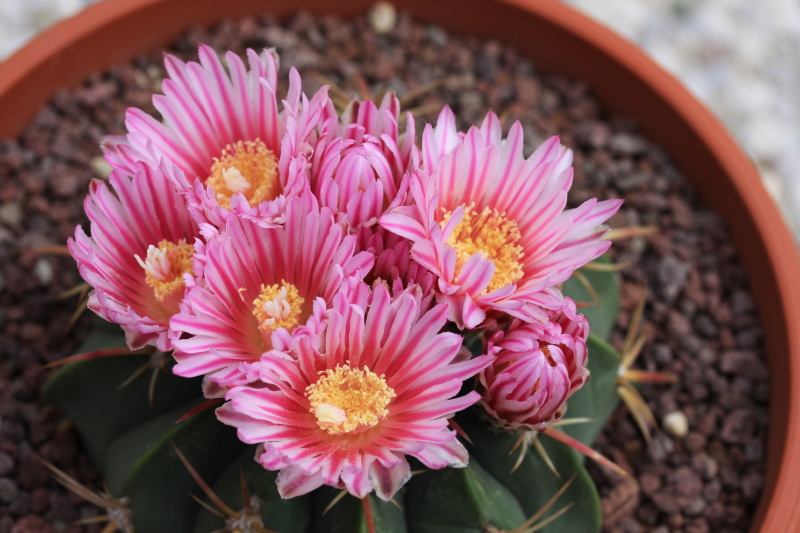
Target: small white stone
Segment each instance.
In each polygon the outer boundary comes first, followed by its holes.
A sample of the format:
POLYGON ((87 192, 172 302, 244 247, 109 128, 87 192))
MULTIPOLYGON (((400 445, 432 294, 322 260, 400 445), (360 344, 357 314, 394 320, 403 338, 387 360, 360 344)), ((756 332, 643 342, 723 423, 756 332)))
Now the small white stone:
POLYGON ((371 26, 377 33, 381 34, 390 32, 395 26, 397 21, 397 11, 393 4, 385 1, 379 1, 373 5, 368 14, 368 19, 371 26))
MULTIPOLYGON (((146 74, 153 80, 159 80, 163 79, 161 68, 158 66, 153 64, 148 66, 146 70, 146 74)), ((220 59, 224 59, 224 57, 220 57, 220 59)))
POLYGON ((666 432, 674 437, 681 438, 685 437, 688 433, 689 428, 688 425, 688 420, 685 414, 681 411, 672 411, 664 416, 662 422, 662 428, 666 432))
POLYGON ((138 69, 134 71, 134 80, 136 84, 140 89, 149 90, 151 86, 151 81, 145 72, 138 69))
POLYGON ((22 223, 23 217, 23 212, 19 203, 15 202, 9 202, 0 206, 0 221, 9 227, 14 228, 18 227, 22 223))
POLYGON ((39 279, 40 284, 43 286, 49 285, 53 278, 54 273, 54 269, 52 265, 48 260, 44 258, 40 258, 36 263, 34 267, 34 273, 39 279))
POLYGON ((106 161, 104 157, 100 156, 96 156, 90 159, 90 165, 95 175, 99 178, 103 179, 107 179, 110 175, 112 171, 111 165, 106 161))

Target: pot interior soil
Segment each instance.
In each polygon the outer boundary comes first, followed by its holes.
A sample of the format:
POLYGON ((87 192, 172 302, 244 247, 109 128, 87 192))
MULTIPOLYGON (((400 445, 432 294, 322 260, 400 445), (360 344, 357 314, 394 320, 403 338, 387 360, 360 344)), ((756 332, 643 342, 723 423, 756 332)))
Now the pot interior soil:
MULTIPOLYGON (((635 119, 606 115, 584 82, 539 73, 531 62, 503 43, 455 35, 400 15, 392 31, 378 35, 365 18, 347 20, 298 14, 283 24, 268 16, 224 21, 209 31, 194 27, 177 40, 170 52, 195 60, 198 43, 242 54, 246 48, 275 47, 280 54, 284 89, 289 67, 300 69, 308 95, 328 81, 350 97, 373 97, 387 90, 397 91, 406 109, 417 109, 418 131, 447 103, 454 109, 463 129, 481 120, 489 108, 501 115, 505 131, 518 119, 525 129, 526 155, 549 136, 556 135, 575 152, 575 178, 569 200, 573 206, 589 198, 626 198, 622 210, 609 222, 612 227, 656 225, 658 234, 616 242, 610 251, 615 262, 622 264, 622 309, 610 341, 619 349, 635 305, 647 290, 646 343, 638 367, 678 373, 680 380, 676 385, 642 385, 640 389, 660 424, 668 413, 684 413, 689 430, 667 424, 672 433, 657 429, 649 447, 624 406, 620 408, 602 434, 595 447, 632 473, 638 485, 591 464, 590 470, 601 492, 607 532, 747 532, 763 484, 769 378, 762 347, 762 332, 744 272, 723 220, 700 204, 691 185, 672 164, 667 154, 638 133, 635 119)), ((85 220, 82 204, 90 180, 108 173, 97 145, 105 134, 123 134, 125 107, 135 106, 157 114, 150 101, 164 74, 160 50, 89 77, 81 86, 58 91, 17 139, 0 142, 0 358, 0 532, 100 531, 101 526, 70 526, 72 522, 101 512, 58 486, 34 456, 38 454, 89 486, 102 487, 68 422, 42 404, 38 390, 50 372, 44 365, 72 353, 93 323, 87 312, 68 328, 78 297, 58 297, 81 281, 71 258, 42 246, 61 246, 85 220)))

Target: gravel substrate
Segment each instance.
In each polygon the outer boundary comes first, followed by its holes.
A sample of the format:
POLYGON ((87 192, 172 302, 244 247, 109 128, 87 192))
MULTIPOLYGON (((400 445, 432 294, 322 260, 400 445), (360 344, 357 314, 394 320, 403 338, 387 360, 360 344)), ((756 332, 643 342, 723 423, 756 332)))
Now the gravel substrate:
MULTIPOLYGON (((308 72, 314 69, 348 93, 394 91, 401 97, 434 81, 442 84, 404 103, 406 107, 429 110, 418 119, 431 121, 444 103, 454 108, 463 128, 480 121, 489 108, 499 113, 506 129, 517 119, 524 125, 527 153, 554 133, 575 151, 575 180, 569 202, 574 205, 590 197, 627 199, 611 226, 658 225, 658 235, 616 243, 612 250, 616 260, 633 264, 622 271, 622 309, 611 341, 619 348, 633 308, 647 286, 647 343, 638 365, 646 369, 673 371, 681 377, 677 385, 643 385, 640 389, 660 423, 668 413, 682 412, 688 420, 688 433, 680 438, 657 430, 649 448, 624 407, 620 408, 599 439, 596 447, 632 473, 638 486, 590 464, 590 470, 601 490, 608 532, 727 533, 747 531, 762 488, 769 380, 761 342, 762 333, 742 268, 724 222, 698 203, 694 190, 661 150, 637 133, 635 121, 604 115, 584 83, 537 74, 533 65, 512 48, 497 42, 450 35, 438 27, 415 23, 402 14, 390 34, 377 35, 364 18, 351 21, 299 14, 283 25, 268 17, 223 22, 210 32, 192 28, 175 44, 174 51, 186 59, 194 58, 200 42, 241 53, 247 47, 274 46, 280 53, 283 77, 293 64, 302 72, 307 93, 320 86, 308 72)), ((81 87, 59 91, 17 139, 0 142, 0 358, 0 533, 36 533, 98 531, 100 527, 69 526, 72 521, 101 512, 59 488, 33 456, 38 454, 90 486, 101 486, 70 427, 42 404, 38 391, 49 372, 42 365, 72 353, 92 323, 86 315, 68 332, 67 325, 77 302, 75 297, 59 300, 56 295, 81 282, 71 257, 30 251, 31 246, 62 245, 84 219, 82 203, 90 179, 104 174, 97 146, 103 135, 123 133, 124 108, 135 105, 154 113, 149 96, 159 89, 163 72, 160 52, 90 77, 81 87)))

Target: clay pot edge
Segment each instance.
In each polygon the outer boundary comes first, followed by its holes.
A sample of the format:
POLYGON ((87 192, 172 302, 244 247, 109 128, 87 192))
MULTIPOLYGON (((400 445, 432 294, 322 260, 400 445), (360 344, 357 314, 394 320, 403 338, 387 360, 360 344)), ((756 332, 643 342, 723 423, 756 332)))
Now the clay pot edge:
MULTIPOLYGON (((441 18, 450 8, 443 2, 401 0, 395 3, 412 11, 419 19, 436 21, 446 27, 502 39, 527 48, 518 38, 490 25, 484 16, 468 24, 469 15, 497 10, 512 26, 511 11, 522 10, 536 23, 571 43, 590 47, 587 51, 604 60, 617 77, 631 78, 646 90, 653 106, 666 106, 675 116, 670 118, 676 126, 683 123, 702 144, 699 155, 710 156, 733 187, 716 190, 724 200, 715 199, 701 184, 688 155, 682 158, 683 150, 671 155, 700 189, 704 200, 715 208, 722 206, 733 229, 734 237, 751 275, 759 311, 767 331, 767 348, 773 378, 767 478, 752 532, 800 530, 800 508, 795 501, 800 487, 800 427, 800 327, 800 259, 793 236, 760 181, 757 170, 721 123, 672 76, 663 70, 633 44, 585 16, 555 0, 475 0, 459 6, 459 20, 441 18), (742 221, 735 218, 736 203, 743 206, 742 221)), ((295 3, 236 0, 223 7, 212 0, 196 0, 191 10, 181 9, 187 0, 104 0, 46 30, 0 65, 0 136, 15 135, 57 87, 76 83, 95 70, 128 60, 136 54, 165 44, 192 20, 206 25, 224 17, 272 11, 280 15, 298 8, 295 3), (126 37, 139 36, 135 43, 118 34, 119 28, 127 28, 126 37), (181 20, 168 19, 175 14, 190 13, 181 20), (101 46, 104 41, 121 44, 115 47, 101 46), (143 29, 142 23, 156 27, 151 31, 143 29)), ((306 0, 313 12, 338 11, 345 17, 363 11, 371 2, 355 0, 336 6, 317 0, 306 0)), ((599 99, 613 110, 624 112, 627 104, 600 90, 599 99)), ((659 142, 664 135, 653 134, 653 125, 644 123, 644 132, 659 142)), ((604 86, 595 73, 586 78, 597 87, 604 86)), ((580 70, 573 61, 568 70, 580 70)), ((550 65, 542 70, 559 70, 550 65)))

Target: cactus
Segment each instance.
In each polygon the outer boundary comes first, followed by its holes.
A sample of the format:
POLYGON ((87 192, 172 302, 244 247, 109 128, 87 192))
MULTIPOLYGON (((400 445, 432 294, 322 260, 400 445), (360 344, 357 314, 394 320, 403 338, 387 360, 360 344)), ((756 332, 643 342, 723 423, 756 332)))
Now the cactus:
MULTIPOLYGON (((44 396, 73 420, 94 463, 106 478, 108 494, 79 489, 107 509, 108 532, 173 533, 365 532, 596 533, 602 524, 598 494, 583 465, 584 455, 625 473, 589 447, 617 403, 617 388, 641 404, 627 374, 618 378, 621 363, 627 370, 644 344, 626 341, 623 360, 605 343, 620 303, 613 265, 600 258, 609 247, 607 221, 623 201, 590 199, 574 209, 564 210, 572 178, 572 152, 553 136, 526 158, 522 124, 513 124, 503 139, 501 119, 489 111, 481 126, 459 134, 454 113, 445 106, 434 126, 426 125, 418 148, 413 115, 400 132, 400 101, 395 94, 337 109, 324 86, 308 99, 294 69, 282 111, 278 112, 278 60, 274 51, 247 51, 248 66, 232 52, 226 53, 227 70, 215 50, 201 44, 198 64, 166 55, 164 93, 153 97, 164 124, 136 109, 128 110, 128 134, 105 139, 105 158, 114 169, 107 181, 93 181, 85 204, 91 235, 79 226, 67 245, 91 291, 87 307, 124 330, 99 324, 81 354, 49 380, 44 396)), ((60 482, 77 486, 51 465, 60 482)))
MULTIPOLYGON (((360 500, 347 494, 324 512, 341 491, 325 486, 305 496, 284 500, 279 497, 275 484, 276 473, 264 469, 253 460, 255 448, 239 442, 234 429, 218 422, 210 408, 176 424, 177 420, 202 402, 200 379, 184 379, 167 372, 157 378, 152 405, 147 401, 148 378, 142 375, 120 390, 119 385, 147 360, 148 355, 128 355, 71 363, 54 374, 44 389, 45 398, 73 421, 92 460, 103 475, 113 497, 129 497, 136 533, 208 533, 225 528, 225 521, 190 497, 203 494, 174 449, 176 445, 199 475, 231 510, 238 511, 245 507, 239 473, 245 476, 247 494, 260 506, 263 528, 281 533, 368 532, 360 500)), ((511 473, 519 457, 511 452, 518 435, 489 427, 477 406, 458 414, 455 420, 472 442, 465 442, 471 459, 467 468, 429 471, 419 463, 411 465, 415 475, 389 504, 371 496, 375 528, 378 533, 426 533, 512 531, 540 509, 570 477, 575 478, 559 500, 559 506, 573 506, 541 530, 546 533, 597 533, 602 525, 598 492, 583 465, 583 458, 568 447, 543 435, 537 436, 560 478, 555 475, 535 447, 528 447, 517 469, 511 473)), ((590 422, 562 426, 563 432, 590 446, 617 404, 616 384, 619 356, 601 337, 591 334, 588 345, 591 380, 568 400, 568 418, 590 418, 590 422)), ((613 273, 591 272, 587 274, 600 300, 599 307, 585 307, 593 331, 608 332, 608 315, 615 316, 618 303, 618 287, 613 273)), ((124 339, 118 327, 99 320, 82 352, 124 345, 124 339)), ((583 287, 571 282, 565 288, 566 293, 581 302, 588 299, 583 287)), ((206 497, 206 504, 213 508, 213 502, 206 497)))
MULTIPOLYGON (((574 276, 564 283, 564 293, 578 302, 594 303, 593 304, 580 310, 590 322, 592 335, 602 339, 607 339, 611 332, 615 323, 620 303, 619 289, 616 283, 609 282, 613 277, 609 271, 600 271, 584 269, 580 269, 579 273, 588 281, 588 287, 581 283, 580 277, 574 276), (595 303, 592 292, 597 299, 595 303)), ((611 266, 611 262, 606 254, 594 261, 598 264, 611 266)))

